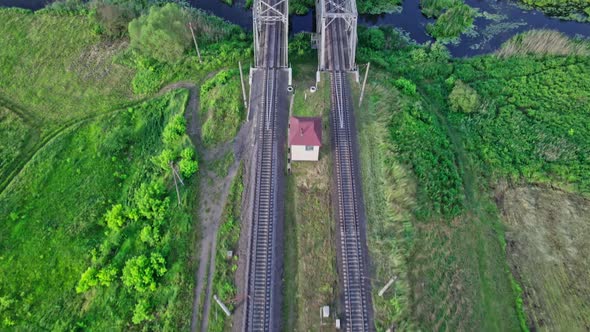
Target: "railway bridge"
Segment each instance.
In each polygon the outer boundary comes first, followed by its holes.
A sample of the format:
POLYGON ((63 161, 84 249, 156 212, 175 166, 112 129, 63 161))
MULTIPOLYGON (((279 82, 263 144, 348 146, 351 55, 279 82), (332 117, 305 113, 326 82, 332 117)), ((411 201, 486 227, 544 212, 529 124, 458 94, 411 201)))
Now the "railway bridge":
MULTIPOLYGON (((254 0, 253 9, 254 52, 255 60, 250 76, 251 81, 250 106, 256 125, 255 154, 252 159, 251 172, 253 181, 250 199, 252 209, 249 234, 248 259, 246 270, 246 297, 242 325, 245 331, 279 331, 281 280, 283 209, 282 199, 284 184, 285 143, 288 113, 288 89, 291 79, 288 64, 288 0, 254 0)), ((355 60, 357 37, 357 12, 355 0, 316 0, 318 48, 318 82, 321 72, 328 72, 331 79, 331 130, 334 161, 333 182, 336 187, 333 191, 337 226, 338 263, 343 307, 341 315, 345 331, 374 331, 369 281, 367 267, 368 256, 365 238, 365 215, 361 185, 355 125, 348 74, 357 71, 355 60)))
POLYGON ((337 256, 343 307, 343 326, 346 331, 372 331, 374 328, 368 268, 368 250, 366 246, 366 219, 361 182, 354 112, 348 74, 352 72, 358 77, 355 55, 357 40, 357 19, 358 15, 355 0, 316 0, 318 48, 318 81, 320 72, 329 72, 331 83, 331 135, 334 160, 333 165, 333 182, 336 186, 333 191, 337 224, 337 256))
POLYGON ((281 278, 280 274, 282 257, 281 242, 283 222, 284 154, 285 139, 287 128, 288 106, 288 84, 290 80, 290 71, 287 64, 288 54, 288 0, 255 0, 253 6, 253 21, 255 65, 251 70, 250 110, 255 120, 255 155, 250 169, 253 188, 249 197, 252 209, 250 228, 248 261, 246 271, 246 298, 242 326, 245 331, 278 331, 280 327, 280 310, 281 278))

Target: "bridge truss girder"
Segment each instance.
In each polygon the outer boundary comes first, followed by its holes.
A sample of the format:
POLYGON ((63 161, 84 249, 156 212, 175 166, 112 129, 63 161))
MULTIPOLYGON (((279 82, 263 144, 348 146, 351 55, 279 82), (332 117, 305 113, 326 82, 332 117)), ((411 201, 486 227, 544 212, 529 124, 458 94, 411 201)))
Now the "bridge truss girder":
POLYGON ((265 54, 263 50, 264 44, 264 36, 267 26, 273 24, 281 24, 281 31, 283 35, 281 39, 282 45, 280 45, 281 51, 280 67, 288 67, 288 61, 288 0, 279 0, 275 3, 270 3, 274 0, 255 0, 253 7, 253 21, 254 43, 254 50, 255 68, 263 67, 265 54))
POLYGON ((319 44, 318 46, 319 70, 324 71, 329 70, 328 65, 328 55, 327 32, 330 25, 335 24, 341 20, 344 25, 346 41, 346 47, 347 61, 344 70, 348 71, 352 71, 356 70, 356 65, 355 60, 357 41, 357 26, 358 14, 355 0, 316 0, 316 12, 317 32, 319 44))

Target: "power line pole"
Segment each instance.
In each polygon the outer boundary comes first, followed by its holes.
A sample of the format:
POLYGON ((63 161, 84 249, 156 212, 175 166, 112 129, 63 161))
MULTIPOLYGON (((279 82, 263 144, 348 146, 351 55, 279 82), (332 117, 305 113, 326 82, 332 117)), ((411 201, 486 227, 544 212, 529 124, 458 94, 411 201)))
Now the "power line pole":
POLYGON ((359 101, 359 107, 361 106, 364 94, 366 83, 370 66, 370 61, 367 65, 367 66, 364 78, 359 101))
POLYGON ((245 85, 244 81, 242 68, 241 61, 238 62, 239 66, 240 75, 241 83, 243 98, 244 106, 246 110, 248 109, 248 105, 246 97, 245 85))
POLYGON ((174 182, 176 190, 178 202, 178 206, 182 205, 181 204, 181 202, 179 190, 176 177, 175 174, 175 170, 172 162, 170 162, 170 167, 172 168, 173 174, 174 182))
POLYGON ((192 22, 189 22, 189 27, 191 32, 195 47, 199 60, 199 62, 203 63, 202 62, 202 61, 200 53, 195 36, 192 25, 192 22))

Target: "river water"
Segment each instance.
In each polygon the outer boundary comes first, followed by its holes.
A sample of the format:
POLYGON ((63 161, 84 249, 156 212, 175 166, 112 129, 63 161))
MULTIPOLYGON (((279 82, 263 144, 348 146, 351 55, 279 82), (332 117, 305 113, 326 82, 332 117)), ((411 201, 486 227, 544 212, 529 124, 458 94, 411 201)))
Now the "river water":
MULTIPOLYGON (((517 33, 533 29, 550 29, 559 31, 571 37, 577 37, 590 38, 590 24, 562 20, 546 16, 539 11, 522 9, 510 0, 465 0, 467 4, 477 9, 479 14, 475 21, 474 29, 461 37, 459 41, 447 45, 454 56, 461 57, 488 53, 494 51, 504 42, 517 33)), ((370 26, 392 26, 403 30, 414 40, 420 43, 433 41, 431 37, 426 34, 426 25, 434 21, 421 14, 418 0, 404 0, 403 9, 398 13, 371 15, 360 15, 359 24, 370 26)), ((252 15, 251 10, 244 8, 244 2, 240 0, 235 5, 230 6, 218 0, 190 0, 191 5, 221 17, 248 30, 252 30, 252 15)), ((290 15, 290 32, 315 31, 315 13, 311 12, 306 15, 300 16, 290 15)), ((32 9, 42 8, 48 1, 44 0, 0 0, 0 6, 14 6, 32 9)))

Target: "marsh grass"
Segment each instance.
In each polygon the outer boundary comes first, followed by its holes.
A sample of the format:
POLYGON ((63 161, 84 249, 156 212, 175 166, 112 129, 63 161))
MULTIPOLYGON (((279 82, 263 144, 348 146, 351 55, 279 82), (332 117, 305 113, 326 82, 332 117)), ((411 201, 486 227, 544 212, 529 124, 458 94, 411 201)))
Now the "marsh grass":
POLYGON ((572 40, 558 31, 546 30, 531 30, 513 37, 502 45, 500 49, 495 54, 501 58, 506 58, 514 56, 537 55, 560 55, 564 56, 571 55, 580 55, 582 56, 590 54, 590 48, 587 43, 577 42, 572 40))

